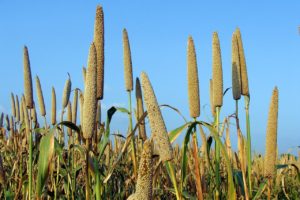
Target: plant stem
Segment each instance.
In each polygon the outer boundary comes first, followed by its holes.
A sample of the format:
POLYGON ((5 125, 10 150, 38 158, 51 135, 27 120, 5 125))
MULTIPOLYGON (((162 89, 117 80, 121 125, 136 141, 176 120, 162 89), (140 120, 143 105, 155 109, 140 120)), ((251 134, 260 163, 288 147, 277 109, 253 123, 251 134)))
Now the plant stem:
MULTIPOLYGON (((221 182, 220 171, 220 147, 218 143, 216 141, 215 146, 216 150, 215 155, 216 159, 215 166, 216 184, 216 199, 220 199, 220 186, 221 182)), ((218 133, 218 137, 220 136, 219 129, 219 123, 220 107, 216 107, 216 117, 215 121, 216 131, 218 133)))
POLYGON ((244 96, 245 102, 246 120, 247 139, 247 154, 248 172, 248 176, 249 194, 249 198, 251 198, 252 194, 252 185, 251 180, 252 164, 251 147, 251 140, 250 123, 249 109, 250 101, 250 97, 248 96, 244 96))
POLYGON ((86 180, 86 198, 84 199, 88 199, 86 200, 90 199, 90 193, 89 189, 90 191, 89 176, 88 166, 89 164, 89 140, 90 139, 86 138, 86 170, 85 168, 86 172, 85 170, 86 175, 85 180, 86 178, 85 182, 86 180))
POLYGON ((28 137, 29 143, 29 196, 28 194, 29 200, 31 200, 32 184, 32 126, 31 113, 31 109, 29 109, 29 113, 30 119, 29 124, 30 122, 30 126, 29 139, 28 137))
POLYGON ((174 188, 176 196, 176 198, 177 200, 181 200, 181 195, 179 191, 177 186, 176 177, 173 166, 171 162, 172 161, 168 161, 167 160, 166 165, 169 166, 170 176, 171 174, 171 180, 173 183, 174 188))
MULTIPOLYGON (((133 163, 134 171, 134 176, 136 180, 137 178, 137 167, 136 156, 135 147, 135 143, 134 134, 131 138, 131 149, 132 155, 131 153, 133 163)), ((132 131, 132 106, 131 95, 131 91, 128 91, 129 99, 129 113, 130 111, 129 118, 129 133, 133 132, 132 131)))
MULTIPOLYGON (((197 199, 199 200, 203 200, 203 195, 201 181, 200 167, 199 165, 198 148, 196 127, 196 125, 194 129, 193 140, 193 153, 195 165, 195 178, 197 193, 197 199)), ((195 120, 196 122, 196 119, 195 120)))

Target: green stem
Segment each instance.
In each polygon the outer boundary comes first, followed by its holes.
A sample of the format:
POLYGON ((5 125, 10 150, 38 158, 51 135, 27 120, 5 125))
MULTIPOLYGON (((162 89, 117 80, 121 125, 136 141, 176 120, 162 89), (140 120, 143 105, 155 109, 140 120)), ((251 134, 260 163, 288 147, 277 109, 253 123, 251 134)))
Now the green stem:
POLYGON ((90 199, 90 189, 89 176, 89 172, 88 168, 89 162, 89 140, 90 139, 86 138, 86 175, 85 180, 86 178, 85 182, 86 180, 86 198, 84 199, 88 199, 86 200, 90 199))
POLYGON ((166 164, 166 166, 168 166, 171 177, 171 180, 173 184, 175 192, 176 198, 177 200, 181 200, 181 195, 179 191, 177 186, 176 177, 173 166, 171 162, 172 161, 167 161, 166 164))
MULTIPOLYGON (((131 145, 132 153, 131 157, 132 156, 134 171, 134 177, 137 178, 137 164, 136 159, 135 144, 135 140, 133 135, 131 138, 131 145)), ((129 133, 131 133, 133 128, 131 127, 133 126, 132 119, 132 106, 131 95, 131 91, 128 91, 129 99, 129 113, 130 111, 129 118, 129 133)))
POLYGON ((95 191, 96 195, 96 200, 100 200, 101 198, 101 183, 100 178, 100 174, 99 171, 96 175, 96 186, 94 187, 96 187, 95 191))
MULTIPOLYGON (((221 182, 220 171, 220 146, 216 141, 215 145, 216 149, 215 155, 216 159, 215 166, 216 184, 217 189, 216 190, 216 199, 220 199, 220 186, 221 182)), ((218 133, 218 137, 220 136, 219 129, 219 123, 220 107, 216 107, 216 117, 215 121, 216 131, 218 133)))
POLYGON ((246 120, 247 139, 247 153, 248 171, 248 176, 249 194, 249 198, 251 198, 252 194, 252 187, 251 178, 252 164, 251 147, 251 140, 250 123, 249 109, 250 101, 250 97, 248 96, 244 96, 245 102, 246 120))
MULTIPOLYGON (((29 136, 28 141, 29 139, 29 170, 28 168, 29 172, 29 196, 28 194, 29 200, 31 200, 32 186, 32 123, 31 116, 30 118, 30 129, 29 136)), ((30 117, 31 115, 31 109, 29 109, 29 115, 30 117)))

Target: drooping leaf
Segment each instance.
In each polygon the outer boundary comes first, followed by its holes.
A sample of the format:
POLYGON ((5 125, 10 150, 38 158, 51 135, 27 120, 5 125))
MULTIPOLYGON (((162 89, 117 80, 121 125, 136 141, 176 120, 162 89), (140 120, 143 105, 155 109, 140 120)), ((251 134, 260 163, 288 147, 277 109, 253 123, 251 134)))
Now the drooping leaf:
POLYGON ((117 110, 115 107, 111 107, 107 112, 107 119, 105 133, 101 140, 101 141, 98 146, 99 150, 99 157, 100 159, 103 154, 105 149, 109 141, 110 129, 110 124, 112 117, 117 110))
POLYGON ((39 149, 40 151, 38 163, 38 171, 36 189, 38 197, 39 196, 41 196, 42 192, 44 186, 46 181, 49 174, 49 168, 54 152, 54 134, 52 129, 47 135, 43 136, 40 142, 40 146, 39 149))
POLYGON ((173 143, 182 132, 190 123, 185 123, 185 124, 169 132, 168 136, 169 135, 170 144, 171 143, 173 143))

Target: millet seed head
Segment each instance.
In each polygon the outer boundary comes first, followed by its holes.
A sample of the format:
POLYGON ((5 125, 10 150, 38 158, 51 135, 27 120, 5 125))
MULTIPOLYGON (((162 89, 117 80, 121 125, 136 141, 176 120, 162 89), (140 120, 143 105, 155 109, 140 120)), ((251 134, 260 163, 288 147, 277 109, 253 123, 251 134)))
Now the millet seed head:
POLYGON ((27 108, 28 108, 32 109, 33 107, 34 102, 33 101, 33 97, 32 80, 30 64, 29 56, 28 51, 28 49, 25 45, 24 47, 24 56, 23 60, 24 66, 24 83, 25 99, 27 108))
POLYGON ((77 115, 78 99, 78 89, 75 89, 74 92, 72 108, 72 121, 75 125, 77 121, 77 115))
POLYGON ((36 76, 36 87, 38 100, 39 108, 41 116, 45 116, 46 114, 46 112, 45 107, 43 94, 40 81, 38 76, 36 76))
POLYGON ((267 126, 266 141, 265 159, 264 162, 264 173, 265 177, 274 177, 276 170, 275 172, 275 167, 277 156, 277 135, 278 115, 278 89, 276 86, 273 91, 269 109, 267 126))
MULTIPOLYGON (((136 93, 137 111, 137 118, 138 120, 143 116, 144 112, 143 104, 142 93, 141 87, 140 83, 139 78, 136 78, 136 85, 135 89, 136 93)), ((145 125, 145 121, 143 119, 142 121, 139 125, 139 135, 142 140, 145 141, 147 138, 145 125)))
POLYGON ((56 96, 55 89, 56 88, 52 87, 52 97, 51 102, 52 106, 51 110, 52 108, 51 113, 51 124, 54 125, 56 124, 56 96))
POLYGON ((240 70, 240 66, 238 54, 238 47, 236 34, 234 33, 232 37, 232 87, 233 99, 235 100, 239 100, 241 96, 241 87, 240 70))
POLYGON ((62 107, 63 109, 66 108, 67 105, 69 101, 71 90, 71 84, 72 86, 71 82, 70 75, 69 78, 66 80, 63 93, 62 103, 62 107))
MULTIPOLYGON (((67 121, 72 122, 72 106, 70 100, 67 106, 67 121)), ((72 136, 72 129, 71 128, 67 128, 67 132, 69 136, 72 136)))
POLYGON ((124 69, 125 83, 125 87, 127 91, 132 91, 133 89, 133 84, 132 67, 131 53, 130 46, 127 31, 126 29, 123 29, 123 42, 124 60, 124 69))
POLYGON ((188 87, 188 92, 189 106, 190 116, 194 118, 199 117, 200 115, 200 102, 199 87, 198 72, 197 65, 195 48, 194 44, 193 39, 190 35, 188 41, 187 55, 187 59, 188 87))
POLYGON ((97 74, 96 55, 96 51, 94 43, 92 43, 89 52, 88 65, 86 77, 86 83, 84 93, 83 114, 83 122, 82 126, 83 136, 86 139, 90 139, 92 136, 95 129, 95 125, 97 109, 97 74))
POLYGON ((244 50, 243 46, 241 33, 239 28, 237 28, 235 32, 236 34, 238 46, 239 59, 241 74, 241 94, 246 96, 250 96, 249 91, 248 80, 247 69, 245 57, 244 50))
POLYGON ((164 162, 173 159, 172 147, 170 143, 167 130, 160 110, 157 100, 150 81, 146 73, 142 71, 141 76, 141 80, 144 98, 147 110, 150 123, 151 132, 151 136, 153 139, 154 144, 158 150, 160 154, 160 159, 164 162))
POLYGON ((15 94, 11 93, 11 104, 12 114, 15 118, 16 116, 16 111, 15 100, 14 95, 15 94))
POLYGON ((19 122, 20 120, 20 107, 18 95, 17 94, 15 100, 16 98, 16 103, 15 101, 16 105, 15 103, 16 107, 16 122, 19 122))
POLYGON ((221 52, 219 38, 217 32, 214 32, 213 35, 212 49, 213 49, 212 53, 213 57, 213 62, 212 60, 213 66, 212 64, 213 72, 212 78, 213 82, 213 101, 215 106, 217 107, 221 107, 223 104, 223 76, 222 67, 221 52))
POLYGON ((138 172, 138 176, 137 180, 136 189, 135 195, 140 199, 151 200, 152 198, 152 185, 153 167, 152 158, 153 150, 152 141, 150 140, 146 140, 143 146, 143 149, 142 153, 138 172))
POLYGON ((104 15, 102 7, 98 5, 96 11, 95 23, 94 28, 94 43, 96 50, 96 54, 97 60, 96 58, 97 68, 97 99, 103 99, 104 78, 104 15))

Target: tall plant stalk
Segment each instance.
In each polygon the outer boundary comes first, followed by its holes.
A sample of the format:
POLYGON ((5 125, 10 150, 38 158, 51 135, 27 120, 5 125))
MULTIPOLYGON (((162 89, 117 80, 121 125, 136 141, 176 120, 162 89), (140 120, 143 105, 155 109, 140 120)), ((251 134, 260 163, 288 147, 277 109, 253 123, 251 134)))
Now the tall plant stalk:
POLYGON ((251 147, 251 140, 250 123, 249 109, 250 103, 250 97, 246 95, 244 96, 245 104, 246 118, 246 122, 247 140, 247 154, 248 172, 248 178, 249 194, 249 198, 251 198, 252 194, 252 187, 251 178, 252 164, 251 147))
MULTIPOLYGON (((29 193, 28 198, 29 196, 29 200, 31 200, 32 186, 32 156, 33 158, 32 151, 32 121, 31 117, 30 117, 29 118, 29 122, 30 128, 28 140, 29 140, 29 165, 28 163, 29 167, 28 166, 29 170, 29 185, 28 189, 29 193)), ((31 109, 29 109, 29 116, 32 116, 31 115, 31 109)))
MULTIPOLYGON (((220 186, 221 182, 220 169, 220 147, 218 143, 216 141, 215 146, 215 154, 216 158, 215 166, 216 184, 216 199, 220 199, 220 186)), ((218 137, 220 137, 219 128, 219 123, 220 107, 216 107, 216 113, 215 120, 216 132, 218 133, 218 137)))
MULTIPOLYGON (((131 151, 132 149, 131 154, 133 163, 134 171, 134 177, 137 178, 137 165, 136 158, 135 141, 134 136, 132 136, 131 139, 131 151)), ((129 133, 131 133, 133 129, 132 126, 133 126, 132 123, 132 104, 131 95, 131 91, 128 91, 129 99, 129 113, 130 111, 129 116, 129 133)))

